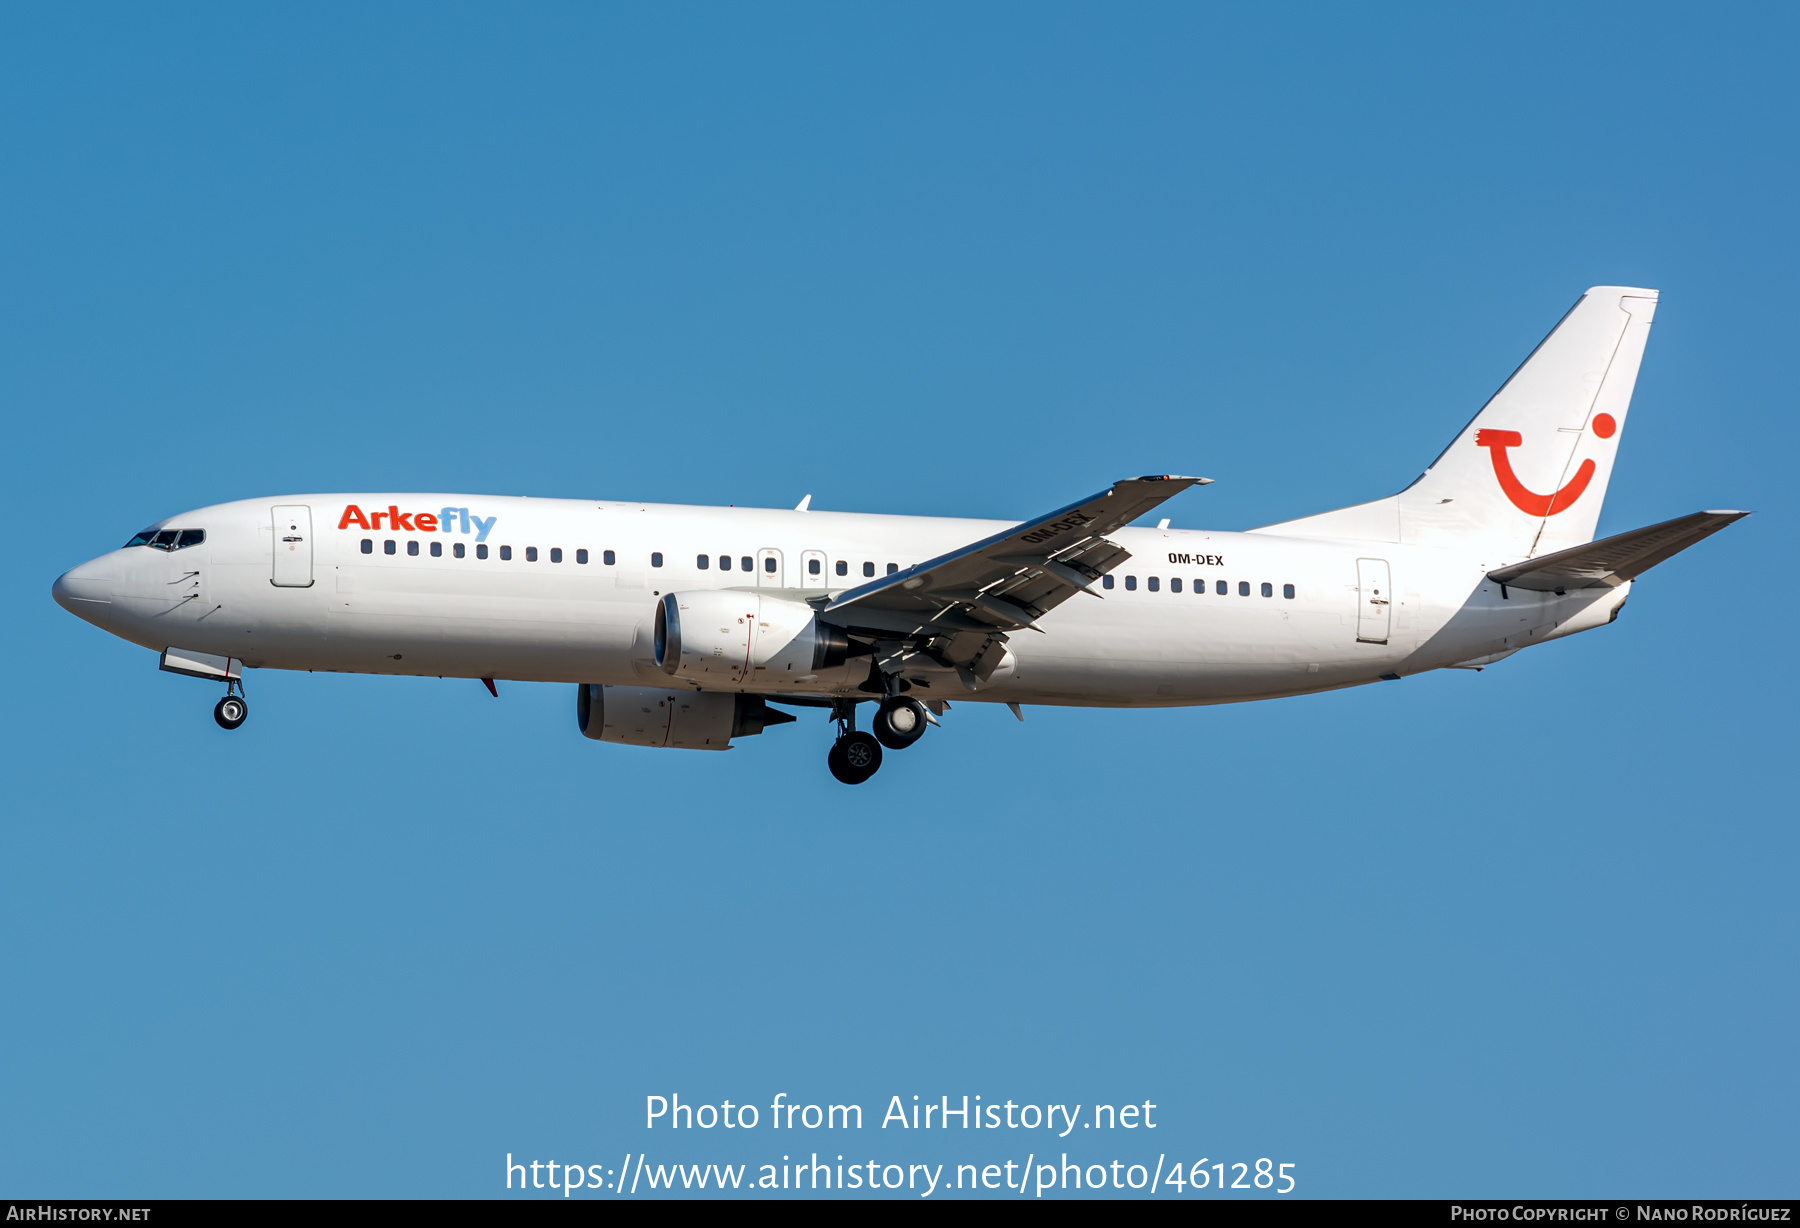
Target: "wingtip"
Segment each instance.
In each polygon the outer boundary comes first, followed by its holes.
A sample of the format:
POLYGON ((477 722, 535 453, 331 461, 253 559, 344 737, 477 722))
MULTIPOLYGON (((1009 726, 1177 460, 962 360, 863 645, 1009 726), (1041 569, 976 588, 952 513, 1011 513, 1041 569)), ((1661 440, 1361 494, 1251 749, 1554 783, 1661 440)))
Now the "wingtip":
POLYGON ((1186 482, 1199 485, 1212 484, 1213 480, 1209 478, 1184 475, 1143 475, 1131 480, 1155 482, 1186 482))

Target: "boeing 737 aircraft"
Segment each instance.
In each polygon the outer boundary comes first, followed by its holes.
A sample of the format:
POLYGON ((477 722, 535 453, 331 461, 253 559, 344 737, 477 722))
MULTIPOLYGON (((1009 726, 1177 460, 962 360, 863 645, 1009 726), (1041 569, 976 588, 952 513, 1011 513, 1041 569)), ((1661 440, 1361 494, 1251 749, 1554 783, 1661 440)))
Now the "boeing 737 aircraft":
POLYGON ((867 781, 889 751, 910 747, 958 701, 1148 708, 1236 702, 1343 688, 1441 668, 1481 669, 1526 647, 1611 623, 1641 573, 1748 513, 1705 510, 1597 541, 1593 538, 1658 297, 1653 289, 1591 288, 1418 479, 1391 497, 1240 533, 1127 526, 1206 477, 1140 476, 1021 523, 809 511, 809 497, 791 511, 419 493, 293 494, 214 505, 164 519, 54 581, 54 600, 82 619, 160 654, 161 669, 225 684, 214 718, 228 730, 245 721, 244 668, 465 677, 573 683, 577 725, 586 738, 639 746, 719 750, 795 717, 783 708, 824 708, 837 726, 828 767, 845 784, 867 781), (872 733, 856 730, 857 704, 873 701, 872 733))

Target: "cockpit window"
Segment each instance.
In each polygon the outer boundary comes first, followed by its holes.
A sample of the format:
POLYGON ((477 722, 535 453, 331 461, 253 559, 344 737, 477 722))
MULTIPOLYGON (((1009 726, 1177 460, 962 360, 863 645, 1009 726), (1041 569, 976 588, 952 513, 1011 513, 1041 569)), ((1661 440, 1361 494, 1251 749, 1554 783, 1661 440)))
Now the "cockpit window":
POLYGON ((205 540, 205 531, 201 529, 151 529, 140 531, 124 547, 149 546, 166 551, 172 551, 202 544, 205 540))

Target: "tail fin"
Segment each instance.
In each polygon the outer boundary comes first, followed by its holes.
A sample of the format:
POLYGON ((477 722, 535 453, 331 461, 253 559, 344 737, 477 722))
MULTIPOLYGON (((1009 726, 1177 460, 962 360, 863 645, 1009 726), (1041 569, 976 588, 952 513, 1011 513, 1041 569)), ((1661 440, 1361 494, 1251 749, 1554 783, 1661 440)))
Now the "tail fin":
POLYGON ((1427 545, 1484 544, 1498 555, 1529 557, 1592 541, 1658 296, 1655 290, 1610 286, 1589 289, 1420 478, 1395 498, 1261 529, 1287 535, 1362 536, 1365 527, 1383 538, 1427 545))
POLYGON ((1657 291, 1624 287, 1597 287, 1589 289, 1436 461, 1398 498, 1403 539, 1429 545, 1481 539, 1508 553, 1533 556, 1592 541, 1617 450, 1658 296, 1657 291))

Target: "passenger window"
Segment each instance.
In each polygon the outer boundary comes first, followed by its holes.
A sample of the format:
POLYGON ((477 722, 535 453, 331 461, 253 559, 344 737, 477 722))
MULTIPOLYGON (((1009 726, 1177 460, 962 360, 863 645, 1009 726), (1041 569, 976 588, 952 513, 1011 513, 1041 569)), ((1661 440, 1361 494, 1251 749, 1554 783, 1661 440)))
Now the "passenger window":
POLYGON ((484 544, 478 544, 476 547, 476 558, 483 561, 489 557, 489 552, 488 547, 484 544))
POLYGON ((746 572, 750 572, 754 570, 754 566, 753 559, 749 556, 741 556, 740 561, 740 569, 746 572))
POLYGON ((1283 597, 1290 600, 1295 598, 1296 593, 1294 584, 1283 584, 1283 597))
POLYGON ((613 566, 616 562, 616 556, 613 550, 608 549, 602 552, 602 561, 604 566, 613 566))
POLYGON ((899 569, 897 564, 889 562, 886 566, 886 573, 890 575, 897 573, 899 569))
POLYGON ((538 548, 532 546, 526 548, 526 560, 530 562, 534 562, 538 561, 538 548))
POLYGON ((1125 577, 1125 589, 1128 591, 1135 591, 1137 587, 1137 577, 1129 575, 1125 577))
POLYGON ((578 565, 585 565, 589 563, 589 553, 587 549, 583 548, 577 550, 576 555, 576 561, 578 565))
POLYGON ((1249 582, 1241 582, 1239 584, 1239 596, 1250 596, 1250 586, 1249 582))
POLYGON ((732 568, 732 561, 731 556, 725 555, 721 555, 718 559, 719 569, 723 571, 730 571, 732 568))
POLYGON ((512 558, 512 548, 508 545, 502 545, 499 550, 499 556, 502 561, 510 561, 512 558))
POLYGON ((550 552, 550 562, 560 564, 563 560, 563 550, 560 548, 552 548, 550 552))
POLYGON ((396 543, 391 539, 384 540, 383 549, 384 553, 388 555, 394 555, 396 552, 396 543))
POLYGON ((835 564, 835 573, 839 576, 846 576, 848 573, 848 565, 846 560, 838 560, 835 564))
POLYGON ((821 562, 818 558, 808 559, 808 571, 810 575, 817 576, 821 574, 822 570, 821 562))
POLYGON ((663 565, 663 555, 659 552, 653 552, 651 555, 651 566, 654 568, 661 568, 663 565))
POLYGON ((458 542, 453 545, 453 556, 460 559, 465 557, 466 547, 464 543, 458 542))
POLYGON ((1220 580, 1216 582, 1215 591, 1217 595, 1227 595, 1229 590, 1227 581, 1220 580))
POLYGON ((773 574, 777 568, 777 562, 775 558, 771 556, 764 559, 764 571, 773 574))
POLYGON ((365 554, 371 554, 373 550, 373 544, 371 539, 361 539, 361 552, 365 554))
POLYGON ((1147 579, 1147 590, 1153 592, 1159 591, 1160 585, 1160 581, 1159 577, 1152 576, 1147 579))
POLYGON ((1102 585, 1105 590, 1112 590, 1115 586, 1115 578, 1112 574, 1107 574, 1102 577, 1102 585))
POLYGON ((875 575, 875 568, 873 562, 865 561, 862 566, 862 574, 866 577, 871 577, 875 575))
POLYGON ((205 536, 204 530, 191 529, 181 531, 175 548, 180 549, 198 545, 204 542, 205 536))
POLYGON ((1174 593, 1180 593, 1182 591, 1182 580, 1179 578, 1171 578, 1170 585, 1170 591, 1174 593))
POLYGON ((703 554, 696 556, 696 567, 700 570, 708 570, 710 565, 710 556, 703 554))
POLYGON ((443 552, 442 542, 433 540, 430 545, 430 553, 432 557, 441 557, 443 552))
POLYGON ((1266 598, 1273 597, 1273 587, 1271 583, 1267 582, 1263 582, 1260 586, 1261 595, 1266 598))
POLYGON ((419 554, 419 543, 416 539, 407 541, 407 554, 416 558, 419 554))
POLYGON ((176 530, 161 530, 156 533, 154 537, 148 544, 153 547, 168 551, 173 549, 174 544, 180 533, 176 530))

